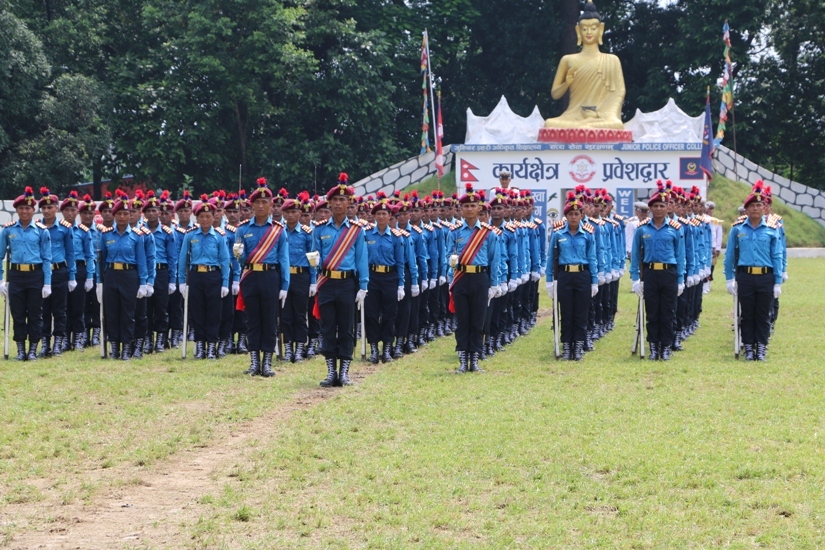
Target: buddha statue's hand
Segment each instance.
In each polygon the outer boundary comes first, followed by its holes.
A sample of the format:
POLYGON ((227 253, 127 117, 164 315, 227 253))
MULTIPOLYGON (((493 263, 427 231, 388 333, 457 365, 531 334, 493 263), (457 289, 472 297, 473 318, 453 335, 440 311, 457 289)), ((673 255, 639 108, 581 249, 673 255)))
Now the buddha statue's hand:
POLYGON ((569 70, 566 75, 565 79, 565 83, 566 83, 568 87, 573 83, 575 75, 575 71, 573 70, 569 70))

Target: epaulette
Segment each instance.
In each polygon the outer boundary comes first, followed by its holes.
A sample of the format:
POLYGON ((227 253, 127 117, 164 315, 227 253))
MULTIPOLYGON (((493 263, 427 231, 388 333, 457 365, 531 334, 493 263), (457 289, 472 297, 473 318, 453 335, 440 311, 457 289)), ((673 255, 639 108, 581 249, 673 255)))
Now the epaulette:
POLYGON ((420 234, 423 234, 423 229, 415 225, 414 225, 411 224, 412 231, 413 230, 420 234))
POLYGON ((607 218, 605 221, 611 224, 615 227, 619 227, 619 222, 611 218, 607 218))
POLYGON ((434 227, 431 225, 426 224, 422 226, 428 231, 432 232, 434 231, 434 227))
POLYGON ((237 228, 237 227, 231 224, 225 224, 224 229, 231 232, 236 232, 237 228))
POLYGON ((747 219, 747 217, 743 216, 738 218, 733 222, 731 227, 737 226, 743 224, 747 219))
POLYGON ((515 228, 510 225, 507 223, 502 223, 501 228, 504 230, 511 231, 509 232, 515 233, 515 228))
POLYGON ((542 224, 543 222, 544 221, 537 217, 533 219, 533 223, 534 223, 538 226, 542 224))
POLYGON ((114 231, 114 226, 109 227, 103 226, 104 227, 100 230, 102 233, 106 233, 114 231))
POLYGON ((689 220, 687 218, 681 217, 677 217, 676 220, 682 225, 687 225, 689 224, 689 220))
POLYGON ((682 226, 681 225, 678 221, 674 220, 670 220, 668 223, 670 226, 678 230, 679 228, 680 230, 682 226))
POLYGON ((590 218, 590 222, 594 224, 595 225, 602 226, 602 228, 605 224, 604 220, 595 218, 590 218))
POLYGON ((364 231, 367 231, 372 229, 376 227, 376 225, 375 223, 365 222, 364 231))
POLYGON ((767 218, 765 222, 767 226, 773 229, 778 229, 779 224, 778 224, 777 220, 773 219, 770 217, 767 218))
POLYGON ((170 235, 174 233, 172 229, 168 226, 161 225, 162 229, 165 233, 170 234, 170 235))
POLYGON ((5 225, 4 223, 4 227, 10 227, 16 223, 17 222, 13 220, 9 222, 8 221, 5 225))
POLYGON ((586 232, 592 234, 594 233, 595 229, 595 227, 590 224, 591 223, 585 222, 579 226, 586 232))
POLYGON ((35 226, 41 229, 48 230, 48 229, 42 222, 36 221, 35 224, 35 226))
POLYGON ((431 222, 432 226, 435 228, 441 228, 441 222, 439 221, 433 221, 435 222, 431 222))
POLYGON ((99 224, 95 224, 95 228, 99 231, 102 231, 107 227, 102 224, 98 223, 99 224))
POLYGON ((643 221, 639 222, 639 227, 651 223, 651 218, 649 217, 643 221))
POLYGON ((225 236, 226 234, 225 230, 219 227, 216 227, 214 228, 217 233, 222 236, 225 236))
POLYGON ((404 236, 402 231, 396 228, 392 228, 391 231, 391 233, 397 237, 402 237, 404 236))
POLYGON ((689 224, 692 226, 697 227, 701 226, 703 222, 702 222, 696 218, 692 218, 689 220, 689 224))
POLYGON ((305 225, 301 225, 302 230, 306 233, 309 234, 310 234, 313 232, 313 228, 311 226, 305 225))
POLYGON ((410 233, 405 230, 401 229, 399 229, 404 237, 410 237, 411 235, 410 233))
POLYGON ((186 233, 195 231, 199 229, 199 226, 194 226, 190 228, 185 230, 186 233))
POLYGON ((175 231, 177 231, 184 234, 189 231, 178 225, 175 226, 175 231))
POLYGON ((499 228, 494 226, 490 226, 490 229, 498 236, 500 236, 502 234, 502 230, 499 228))
POLYGON ((67 228, 71 229, 73 227, 72 224, 65 220, 60 220, 60 224, 67 228))
POLYGON ((617 214, 614 213, 614 219, 615 219, 620 222, 625 222, 627 219, 627 217, 617 214))
POLYGON ((778 225, 783 225, 783 218, 780 216, 773 213, 772 213, 767 217, 771 220, 778 225))
POLYGON ((538 225, 534 223, 531 221, 532 222, 527 222, 527 227, 531 229, 537 229, 538 227, 538 225))
POLYGON ((147 236, 152 236, 152 232, 151 231, 148 227, 144 226, 140 228, 142 233, 147 236))
POLYGON ((554 231, 560 230, 564 228, 566 224, 566 220, 562 219, 553 223, 553 227, 552 225, 554 231))
POLYGON ((318 226, 322 224, 316 220, 310 220, 310 223, 315 226, 318 226))
POLYGON ((460 228, 462 226, 459 224, 455 224, 455 225, 447 223, 447 225, 451 231, 454 231, 460 228))

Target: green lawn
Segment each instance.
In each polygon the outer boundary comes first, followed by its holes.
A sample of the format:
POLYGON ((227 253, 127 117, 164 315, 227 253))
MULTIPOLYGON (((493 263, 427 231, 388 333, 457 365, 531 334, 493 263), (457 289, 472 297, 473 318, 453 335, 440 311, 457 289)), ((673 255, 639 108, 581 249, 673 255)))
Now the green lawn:
MULTIPOLYGON (((334 397, 291 415, 277 430, 274 444, 257 447, 215 491, 200 498, 200 521, 181 527, 191 534, 191 548, 821 548, 825 545, 823 475, 825 416, 822 411, 825 293, 806 290, 820 286, 825 260, 792 259, 768 363, 735 362, 732 355, 731 300, 718 280, 705 302, 702 326, 670 363, 641 361, 629 355, 636 302, 625 279, 616 329, 581 363, 553 361, 548 318, 504 353, 484 363, 485 374, 455 375, 454 339, 444 338, 405 360, 384 366, 354 387, 336 390, 334 397)), ((91 351, 62 360, 2 364, 0 389, 0 488, 5 503, 36 503, 62 491, 67 501, 94 500, 99 488, 93 470, 125 463, 152 466, 182 449, 208 444, 221 427, 256 417, 316 385, 325 373, 321 361, 287 368, 271 381, 241 377, 242 358, 218 363, 182 361, 170 354, 127 364, 100 362, 91 351), (43 478, 56 480, 45 490, 43 478)), ((20 527, 6 524, 10 537, 20 527)))

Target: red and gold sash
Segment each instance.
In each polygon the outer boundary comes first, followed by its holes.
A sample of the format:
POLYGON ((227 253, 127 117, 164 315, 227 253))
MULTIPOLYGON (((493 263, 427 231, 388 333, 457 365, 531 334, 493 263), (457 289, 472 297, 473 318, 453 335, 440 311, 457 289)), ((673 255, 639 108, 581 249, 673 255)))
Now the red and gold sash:
POLYGON ((330 278, 322 274, 325 271, 336 271, 343 262, 346 256, 354 244, 361 231, 361 226, 352 223, 348 228, 341 232, 341 233, 331 249, 319 271, 316 283, 316 298, 312 312, 315 319, 320 319, 320 310, 318 304, 318 292, 321 288, 330 278))
MULTIPOLYGON (((473 233, 470 237, 464 249, 458 259, 458 263, 462 265, 469 265, 475 258, 481 249, 484 242, 489 234, 488 230, 481 228, 475 228, 473 233)), ((451 313, 455 313, 455 306, 453 298, 452 289, 459 279, 460 279, 466 274, 461 271, 454 271, 453 280, 450 285, 449 300, 448 308, 451 313)))
MULTIPOLYGON (((283 228, 280 224, 273 222, 271 227, 250 253, 246 263, 250 264, 261 263, 267 257, 274 247, 277 240, 281 233, 283 228)), ((239 291, 236 301, 236 310, 245 310, 245 305, 241 291, 239 291)), ((248 269, 244 269, 240 279, 242 281, 252 272, 248 269)))

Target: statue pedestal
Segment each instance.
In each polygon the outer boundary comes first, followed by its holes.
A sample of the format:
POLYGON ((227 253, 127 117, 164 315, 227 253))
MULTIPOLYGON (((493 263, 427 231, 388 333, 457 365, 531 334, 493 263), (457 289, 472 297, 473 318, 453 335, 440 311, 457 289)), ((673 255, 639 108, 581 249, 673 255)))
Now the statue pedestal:
POLYGON ((633 141, 632 131, 626 130, 602 129, 582 129, 540 128, 538 136, 538 142, 549 143, 629 143, 633 141))

